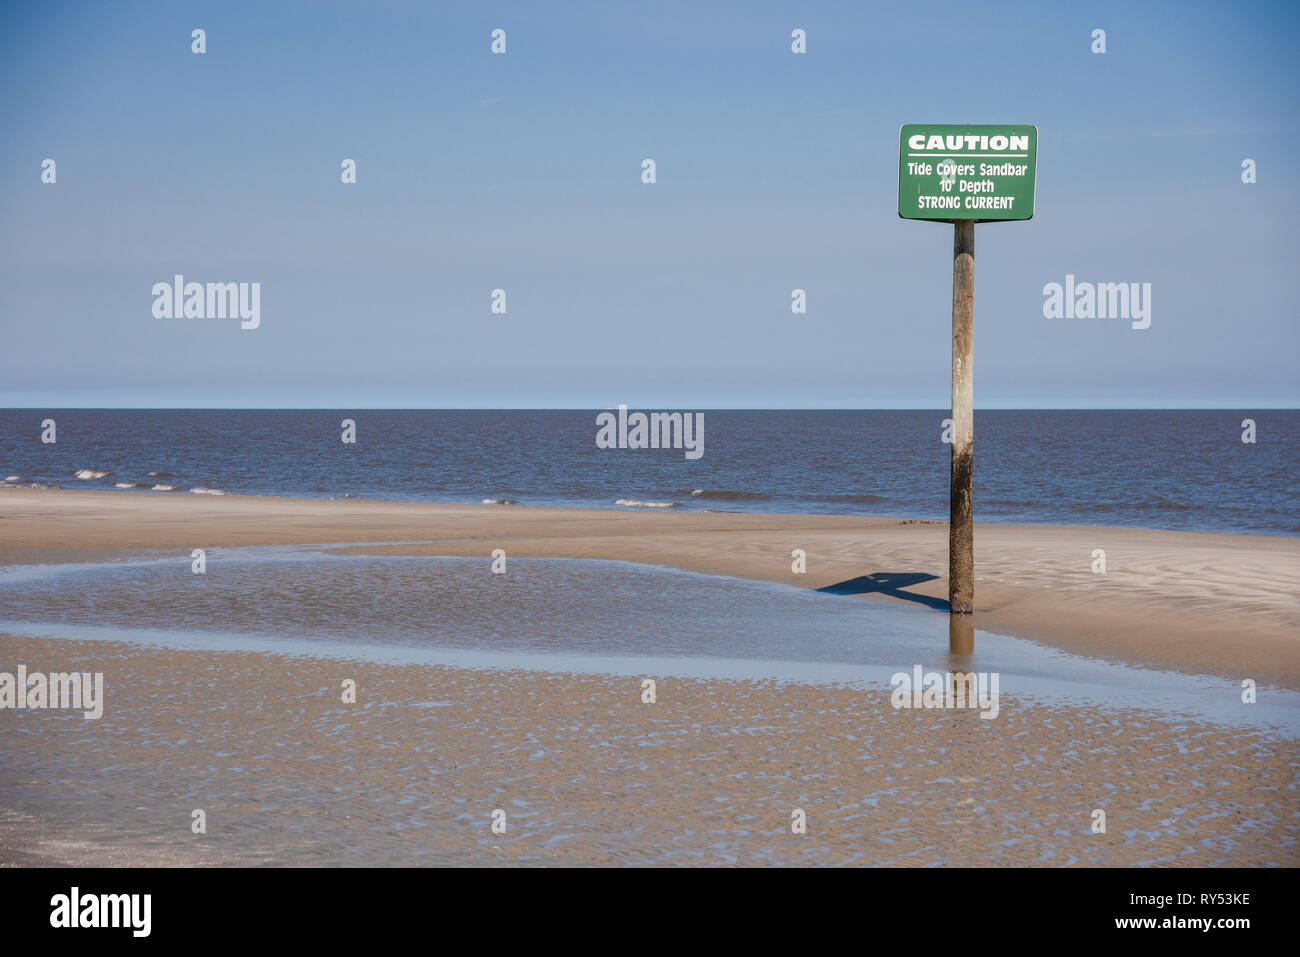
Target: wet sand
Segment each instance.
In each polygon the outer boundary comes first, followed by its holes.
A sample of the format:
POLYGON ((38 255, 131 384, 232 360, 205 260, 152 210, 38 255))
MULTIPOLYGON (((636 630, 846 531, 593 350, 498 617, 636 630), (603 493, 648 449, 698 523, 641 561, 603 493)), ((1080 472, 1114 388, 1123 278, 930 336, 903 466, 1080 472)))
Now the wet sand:
POLYGON ((5 637, 4 655, 50 671, 79 667, 105 671, 109 702, 99 722, 61 712, 0 712, 6 759, 0 767, 0 861, 7 864, 574 865, 1296 865, 1298 743, 1249 731, 1098 708, 1058 709, 1004 697, 998 719, 984 722, 972 711, 893 711, 886 688, 874 691, 741 681, 659 680, 655 704, 642 703, 639 679, 377 665, 265 654, 150 650, 109 642, 79 643, 5 637), (340 701, 343 679, 357 681, 357 704, 340 701), (195 808, 207 813, 207 834, 190 832, 195 808), (807 813, 807 833, 790 831, 795 807, 807 813), (506 811, 506 834, 490 832, 495 809, 506 811), (1092 833, 1094 809, 1105 810, 1107 833, 1092 833))
MULTIPOLYGON (((982 722, 975 711, 894 711, 887 691, 749 681, 662 679, 655 704, 642 704, 639 680, 611 677, 352 662, 249 652, 166 651, 122 644, 0 636, 0 669, 104 671, 109 693, 102 720, 56 711, 0 710, 0 864, 412 864, 1297 865, 1299 746, 1289 737, 1131 709, 1065 708, 1004 694, 998 719, 982 722), (807 834, 790 833, 792 809, 808 812, 807 834), (358 681, 358 703, 339 700, 344 678, 358 681), (207 812, 208 834, 189 831, 194 808, 207 812), (506 811, 507 833, 491 834, 491 813, 506 811), (1093 809, 1106 811, 1107 834, 1092 833, 1093 809)), ((7 489, 0 493, 0 563, 102 558, 124 549, 327 542, 434 541, 378 550, 448 555, 613 558, 818 587, 870 575, 934 575, 893 597, 870 593, 859 600, 908 601, 945 594, 946 526, 883 519, 588 510, 7 489), (807 575, 789 573, 793 548, 808 552, 807 575)), ((1298 687, 1299 543, 1296 539, 1088 527, 979 525, 976 530, 978 626, 1120 660, 1298 687), (1091 574, 1093 548, 1107 550, 1107 575, 1091 574)))

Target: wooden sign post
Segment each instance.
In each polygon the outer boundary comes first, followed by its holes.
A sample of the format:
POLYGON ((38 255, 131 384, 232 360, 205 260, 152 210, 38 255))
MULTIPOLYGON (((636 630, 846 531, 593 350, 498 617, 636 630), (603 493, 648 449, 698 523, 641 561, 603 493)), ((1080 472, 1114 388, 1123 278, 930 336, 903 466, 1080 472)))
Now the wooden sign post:
POLYGON ((917 124, 900 128, 899 217, 954 223, 952 315, 952 342, 949 567, 949 604, 951 614, 970 614, 974 609, 973 491, 973 264, 975 223, 1032 219, 1035 198, 1037 130, 1034 126, 966 126, 917 124))
POLYGON ((973 460, 973 371, 972 366, 974 221, 960 220, 954 224, 952 315, 952 366, 951 399, 952 436, 950 458, 949 600, 951 613, 969 614, 973 611, 974 575, 972 498, 973 460))

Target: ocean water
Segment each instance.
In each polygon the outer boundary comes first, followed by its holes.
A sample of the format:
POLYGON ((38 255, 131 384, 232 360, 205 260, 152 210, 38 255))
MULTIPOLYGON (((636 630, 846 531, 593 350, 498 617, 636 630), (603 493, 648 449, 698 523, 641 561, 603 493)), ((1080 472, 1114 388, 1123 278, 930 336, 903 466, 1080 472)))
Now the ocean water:
MULTIPOLYGON (((682 450, 597 449, 596 415, 601 411, 383 410, 0 410, 0 477, 64 487, 103 488, 122 494, 187 494, 198 488, 243 494, 344 497, 465 503, 501 498, 527 505, 640 508, 846 514, 946 520, 948 504, 948 447, 940 439, 945 411, 704 411, 704 456, 691 461, 682 450), (57 443, 41 443, 41 422, 48 417, 57 422, 57 443), (356 420, 357 443, 341 442, 342 419, 356 420)), ((974 500, 976 521, 1089 524, 1300 535, 1300 410, 1207 411, 977 411, 974 500), (1256 422, 1256 443, 1243 444, 1241 421, 1249 417, 1256 422)))

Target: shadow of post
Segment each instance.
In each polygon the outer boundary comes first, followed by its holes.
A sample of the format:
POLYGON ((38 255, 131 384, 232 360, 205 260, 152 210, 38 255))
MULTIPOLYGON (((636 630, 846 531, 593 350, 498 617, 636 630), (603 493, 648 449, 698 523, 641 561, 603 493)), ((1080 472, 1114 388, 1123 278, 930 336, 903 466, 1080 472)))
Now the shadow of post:
POLYGON ((936 610, 949 611, 949 603, 946 599, 916 594, 903 590, 919 583, 936 580, 938 576, 922 573, 895 573, 881 572, 861 576, 823 587, 815 590, 822 593, 837 595, 858 595, 872 593, 877 593, 902 600, 914 602, 936 610))

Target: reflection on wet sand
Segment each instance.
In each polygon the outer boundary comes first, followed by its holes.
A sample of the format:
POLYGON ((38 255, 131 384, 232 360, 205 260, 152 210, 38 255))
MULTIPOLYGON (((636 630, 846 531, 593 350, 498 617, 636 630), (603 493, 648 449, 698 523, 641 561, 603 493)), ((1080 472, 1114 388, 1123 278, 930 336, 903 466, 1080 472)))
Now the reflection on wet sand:
POLYGON ((974 649, 974 628, 971 622, 971 616, 962 614, 950 614, 948 618, 949 632, 949 665, 954 668, 961 668, 967 666, 974 649))

